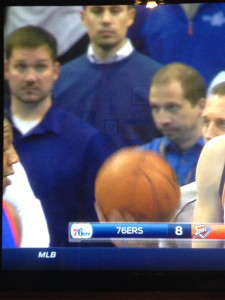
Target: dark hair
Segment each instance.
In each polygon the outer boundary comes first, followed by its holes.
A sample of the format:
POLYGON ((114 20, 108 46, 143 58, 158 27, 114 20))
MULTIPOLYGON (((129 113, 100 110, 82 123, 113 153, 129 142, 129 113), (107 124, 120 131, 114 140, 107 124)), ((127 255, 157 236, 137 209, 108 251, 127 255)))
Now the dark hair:
POLYGON ((198 103, 200 99, 206 97, 206 87, 205 82, 202 76, 193 68, 187 65, 180 63, 173 63, 167 65, 163 67, 157 72, 153 78, 152 82, 152 86, 157 85, 167 84, 175 80, 177 80, 181 84, 183 91, 184 97, 190 102, 193 107, 198 103))
POLYGON ((57 42, 55 38, 52 34, 41 28, 36 26, 34 26, 28 25, 30 26, 21 27, 17 29, 9 35, 7 39, 5 44, 5 48, 6 58, 8 59, 11 57, 13 49, 18 48, 34 49, 43 46, 47 46, 50 52, 53 61, 55 61, 57 57, 57 42))
POLYGON ((212 92, 213 95, 225 96, 225 82, 222 82, 218 84, 213 87, 212 92))
MULTIPOLYGON (((136 11, 136 5, 125 5, 129 8, 127 9, 135 9, 136 11)), ((89 5, 87 5, 85 6, 83 6, 84 11, 86 7, 87 6, 89 5)), ((100 5, 99 4, 99 6, 100 6, 100 5)))

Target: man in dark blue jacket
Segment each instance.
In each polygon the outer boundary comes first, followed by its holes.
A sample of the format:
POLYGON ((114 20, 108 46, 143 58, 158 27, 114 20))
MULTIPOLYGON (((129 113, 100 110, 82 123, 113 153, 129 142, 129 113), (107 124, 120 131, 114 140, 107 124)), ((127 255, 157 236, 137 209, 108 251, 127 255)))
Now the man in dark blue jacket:
POLYGON ((28 176, 32 188, 36 197, 41 200, 47 221, 50 235, 50 246, 63 246, 68 245, 68 223, 72 221, 96 221, 97 219, 94 207, 94 182, 97 171, 107 155, 102 138, 97 131, 74 116, 53 106, 52 95, 52 88, 59 75, 60 67, 56 60, 57 52, 57 47, 55 38, 43 29, 32 26, 27 26, 16 30, 9 37, 6 43, 6 49, 5 76, 8 81, 11 92, 9 110, 9 116, 13 124, 14 144, 28 176))
POLYGON ((151 109, 148 104, 148 94, 152 76, 157 72, 161 65, 136 51, 133 47, 129 39, 126 38, 128 28, 132 25, 135 17, 135 10, 133 6, 125 5, 105 5, 101 6, 86 6, 81 14, 84 25, 87 25, 90 42, 87 53, 63 66, 60 77, 55 86, 53 92, 55 104, 65 109, 74 114, 98 129, 107 139, 111 151, 127 146, 139 145, 151 140, 159 135, 151 116, 151 109))
POLYGON ((128 35, 138 50, 145 54, 149 57, 165 65, 169 63, 178 62, 186 64, 196 69, 204 78, 207 86, 218 73, 225 69, 225 57, 224 53, 225 37, 225 3, 215 3, 186 3, 167 5, 159 5, 153 9, 146 8, 146 6, 142 5, 137 6, 137 13, 134 25, 130 30, 128 35))

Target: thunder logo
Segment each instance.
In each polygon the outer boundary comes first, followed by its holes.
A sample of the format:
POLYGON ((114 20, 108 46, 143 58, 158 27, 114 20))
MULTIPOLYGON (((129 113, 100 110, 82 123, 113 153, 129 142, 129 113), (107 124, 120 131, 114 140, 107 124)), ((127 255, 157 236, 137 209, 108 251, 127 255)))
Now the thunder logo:
POLYGON ((212 227, 211 226, 203 225, 197 225, 199 226, 195 226, 195 232, 194 239, 205 239, 212 230, 212 227))

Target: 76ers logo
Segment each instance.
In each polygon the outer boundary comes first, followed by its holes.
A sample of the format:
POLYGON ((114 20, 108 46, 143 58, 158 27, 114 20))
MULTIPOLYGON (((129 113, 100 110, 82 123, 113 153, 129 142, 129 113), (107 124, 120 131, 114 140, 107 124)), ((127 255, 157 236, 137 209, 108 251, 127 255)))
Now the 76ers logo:
POLYGON ((74 239, 88 239, 92 237, 93 231, 91 224, 87 223, 70 223, 70 237, 74 239))
POLYGON ((195 233, 194 238, 197 239, 205 239, 212 230, 212 227, 207 225, 197 225, 199 226, 195 226, 195 233))

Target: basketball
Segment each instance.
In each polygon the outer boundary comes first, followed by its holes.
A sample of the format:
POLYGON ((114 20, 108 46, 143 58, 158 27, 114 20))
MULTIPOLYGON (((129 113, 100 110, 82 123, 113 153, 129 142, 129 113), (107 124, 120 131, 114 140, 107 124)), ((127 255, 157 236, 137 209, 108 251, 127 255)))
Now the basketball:
POLYGON ((175 174, 166 161, 154 152, 131 147, 133 148, 125 148, 116 152, 104 162, 97 175, 95 185, 95 196, 97 204, 107 222, 111 212, 115 210, 122 214, 127 213, 138 222, 168 222, 175 212, 179 204, 180 190, 175 174))

